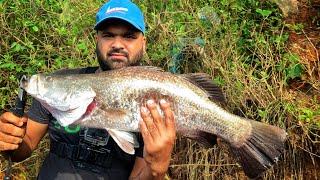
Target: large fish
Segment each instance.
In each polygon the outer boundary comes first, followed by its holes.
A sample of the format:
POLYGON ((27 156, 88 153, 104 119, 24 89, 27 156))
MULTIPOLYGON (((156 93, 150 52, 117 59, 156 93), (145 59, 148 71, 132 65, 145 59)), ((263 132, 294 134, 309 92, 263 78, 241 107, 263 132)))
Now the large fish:
POLYGON ((130 67, 93 74, 49 75, 38 74, 21 81, 21 85, 29 94, 35 98, 64 126, 74 123, 89 127, 100 128, 105 128, 122 149, 126 152, 132 154, 138 145, 133 132, 139 131, 140 107, 145 105, 147 99, 154 98, 156 102, 160 99, 164 99, 170 102, 174 111, 177 132, 206 144, 214 144, 212 136, 218 136, 229 144, 231 150, 238 159, 248 177, 253 178, 257 177, 277 161, 283 150, 286 137, 286 132, 280 128, 259 122, 242 118, 226 111, 215 102, 224 100, 221 91, 212 82, 208 75, 201 73, 177 75, 162 71, 154 67, 141 67, 130 67))

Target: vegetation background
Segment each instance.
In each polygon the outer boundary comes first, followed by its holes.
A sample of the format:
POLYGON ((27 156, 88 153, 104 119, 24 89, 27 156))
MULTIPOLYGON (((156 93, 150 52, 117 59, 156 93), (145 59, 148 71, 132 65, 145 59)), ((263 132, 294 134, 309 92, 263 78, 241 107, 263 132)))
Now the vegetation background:
MULTIPOLYGON (((227 110, 239 115, 282 127, 289 133, 285 152, 276 165, 264 175, 264 179, 320 179, 320 138, 319 134, 320 124, 320 65, 319 61, 320 39, 320 1, 293 1, 298 3, 299 13, 284 16, 276 4, 286 1, 230 0, 136 0, 146 14, 148 47, 147 55, 144 59, 144 64, 159 66, 174 73, 205 72, 211 75, 213 81, 223 88, 227 101, 227 110)), ((71 68, 97 65, 95 54, 95 41, 93 27, 97 10, 104 1, 98 0, 0 0, 0 109, 6 112, 14 103, 18 87, 19 75, 24 74, 29 75, 42 72, 49 72, 62 68, 71 68)), ((241 169, 233 159, 224 146, 205 149, 194 142, 180 137, 176 144, 167 179, 246 179, 241 169)), ((48 141, 46 137, 29 159, 14 165, 15 179, 35 179, 43 159, 48 152, 48 141)), ((1 162, 0 167, 2 176, 6 165, 4 158, 0 157, 1 162)))

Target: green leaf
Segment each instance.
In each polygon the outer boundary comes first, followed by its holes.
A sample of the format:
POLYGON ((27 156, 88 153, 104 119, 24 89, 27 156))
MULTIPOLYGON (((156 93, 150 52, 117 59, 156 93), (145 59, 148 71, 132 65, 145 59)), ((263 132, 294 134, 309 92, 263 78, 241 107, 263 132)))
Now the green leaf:
POLYGON ((292 66, 290 66, 290 67, 286 69, 286 75, 287 79, 291 79, 289 78, 293 79, 298 77, 302 77, 301 76, 303 72, 303 66, 300 64, 296 64, 292 66))
POLYGON ((16 42, 13 42, 11 45, 11 50, 12 48, 14 52, 19 52, 24 50, 25 48, 25 47, 16 42))
POLYGON ((85 43, 83 42, 81 42, 81 43, 77 45, 77 48, 80 50, 87 50, 87 47, 85 43))
POLYGON ((15 63, 9 62, 10 63, 5 63, 0 65, 0 69, 7 69, 11 70, 15 69, 16 65, 15 63))
POLYGON ((38 32, 39 30, 37 26, 32 26, 32 30, 35 32, 38 32))
POLYGON ((225 80, 220 76, 218 76, 214 78, 213 81, 213 82, 219 86, 223 86, 225 84, 225 80))
POLYGON ((258 110, 258 113, 261 118, 266 118, 268 114, 267 111, 263 110, 258 110))
POLYGON ((299 55, 295 54, 287 53, 284 55, 284 58, 290 62, 291 63, 298 63, 300 59, 299 55))
POLYGON ((270 10, 263 10, 259 8, 255 10, 257 11, 256 12, 263 16, 263 17, 267 17, 273 12, 270 10))

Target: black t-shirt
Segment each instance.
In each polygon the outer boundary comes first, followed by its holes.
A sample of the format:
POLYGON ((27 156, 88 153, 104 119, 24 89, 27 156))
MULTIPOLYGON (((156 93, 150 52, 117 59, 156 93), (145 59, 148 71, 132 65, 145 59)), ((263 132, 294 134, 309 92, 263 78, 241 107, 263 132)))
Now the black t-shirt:
MULTIPOLYGON (((136 150, 134 155, 130 155, 121 150, 118 146, 108 134, 107 130, 81 127, 78 125, 73 125, 62 127, 58 122, 35 98, 28 113, 29 118, 37 122, 44 124, 48 124, 48 131, 51 144, 50 152, 43 163, 37 179, 66 179, 70 180, 75 179, 127 179, 131 172, 136 157, 143 157, 143 143, 141 135, 137 133, 138 141, 141 146, 136 150), (94 151, 86 151, 89 149, 94 149, 94 151)), ((54 73, 56 74, 85 74, 94 73, 99 67, 87 67, 89 68, 61 70, 54 73)))

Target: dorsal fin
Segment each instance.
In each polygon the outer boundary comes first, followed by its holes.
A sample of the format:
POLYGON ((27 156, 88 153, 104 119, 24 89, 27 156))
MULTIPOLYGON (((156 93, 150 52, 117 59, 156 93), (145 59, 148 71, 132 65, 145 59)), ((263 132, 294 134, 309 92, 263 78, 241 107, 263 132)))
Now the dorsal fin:
POLYGON ((207 92, 209 99, 215 102, 217 102, 221 104, 222 105, 226 105, 226 101, 221 89, 216 85, 213 83, 211 78, 208 74, 204 73, 190 73, 186 74, 183 74, 179 75, 186 79, 190 82, 204 90, 206 92, 207 92))

